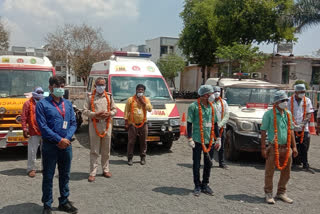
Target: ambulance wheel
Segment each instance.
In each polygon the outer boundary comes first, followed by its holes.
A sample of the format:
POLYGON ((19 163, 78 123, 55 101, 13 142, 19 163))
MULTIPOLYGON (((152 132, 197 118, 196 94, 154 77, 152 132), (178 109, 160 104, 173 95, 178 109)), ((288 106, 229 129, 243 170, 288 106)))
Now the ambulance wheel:
POLYGON ((170 141, 162 142, 163 146, 166 150, 170 150, 173 144, 173 141, 172 140, 168 140, 170 141))
POLYGON ((235 142, 233 130, 231 130, 231 129, 227 131, 226 136, 224 147, 224 154, 226 159, 232 161, 238 160, 240 155, 240 152, 237 150, 236 149, 234 143, 235 145, 235 142))

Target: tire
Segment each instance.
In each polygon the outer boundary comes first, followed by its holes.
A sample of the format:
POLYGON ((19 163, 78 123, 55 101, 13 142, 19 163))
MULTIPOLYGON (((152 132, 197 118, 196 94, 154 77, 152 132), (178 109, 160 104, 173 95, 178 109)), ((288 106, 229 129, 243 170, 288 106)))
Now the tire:
POLYGON ((163 146, 166 150, 170 150, 173 144, 173 142, 171 139, 170 141, 162 142, 163 146))
POLYGON ((235 161, 239 159, 240 153, 237 149, 236 151, 235 145, 234 134, 233 130, 229 129, 226 134, 226 138, 224 143, 225 148, 224 149, 224 154, 226 159, 231 161, 235 161))

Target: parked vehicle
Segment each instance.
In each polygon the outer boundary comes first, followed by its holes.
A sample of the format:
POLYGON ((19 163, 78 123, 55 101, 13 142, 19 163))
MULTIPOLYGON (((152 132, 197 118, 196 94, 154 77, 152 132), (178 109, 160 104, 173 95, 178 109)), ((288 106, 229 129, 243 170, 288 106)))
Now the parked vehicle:
POLYGON ((179 139, 180 135, 180 119, 178 109, 167 84, 161 73, 155 64, 150 60, 151 54, 147 53, 133 52, 114 52, 114 55, 108 60, 94 63, 89 76, 87 89, 89 93, 93 91, 95 78, 102 77, 106 78, 107 87, 107 91, 111 93, 117 106, 117 113, 113 119, 112 141, 113 145, 126 144, 128 137, 125 127, 124 112, 126 101, 127 99, 135 94, 137 84, 144 84, 146 87, 145 95, 150 99, 153 108, 152 112, 147 112, 148 128, 149 130, 147 140, 149 142, 161 142, 168 149, 170 149, 174 141, 179 139))
POLYGON ((205 84, 218 85, 223 89, 223 97, 227 102, 229 106, 230 117, 226 127, 225 150, 225 157, 229 160, 238 160, 241 151, 252 152, 260 152, 261 150, 260 143, 261 145, 261 134, 260 127, 262 122, 262 118, 265 112, 272 107, 274 93, 282 87, 282 86, 259 80, 249 79, 231 79, 227 78, 223 79, 213 78, 209 78, 205 84))
POLYGON ((46 57, 27 56, 27 52, 25 56, 17 55, 13 55, 13 53, 0 53, 0 148, 3 148, 19 146, 27 146, 29 140, 25 138, 24 139, 21 124, 21 117, 23 104, 32 96, 31 93, 36 86, 41 86, 45 91, 44 95, 49 96, 48 85, 49 87, 48 79, 53 75, 55 75, 55 70, 48 58, 46 57))

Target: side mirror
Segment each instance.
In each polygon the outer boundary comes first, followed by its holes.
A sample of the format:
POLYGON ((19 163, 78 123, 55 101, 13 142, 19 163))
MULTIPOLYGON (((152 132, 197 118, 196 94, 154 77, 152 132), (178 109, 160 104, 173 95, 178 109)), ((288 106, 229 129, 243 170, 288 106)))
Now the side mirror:
POLYGON ((66 89, 64 94, 63 98, 68 99, 69 99, 69 89, 66 89))

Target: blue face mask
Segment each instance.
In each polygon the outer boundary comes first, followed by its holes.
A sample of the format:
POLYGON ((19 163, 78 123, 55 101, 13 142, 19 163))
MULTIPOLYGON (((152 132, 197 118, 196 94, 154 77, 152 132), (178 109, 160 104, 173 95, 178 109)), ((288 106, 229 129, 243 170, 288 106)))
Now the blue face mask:
POLYGON ((63 96, 65 92, 64 88, 53 88, 53 95, 57 97, 63 97, 63 96))

